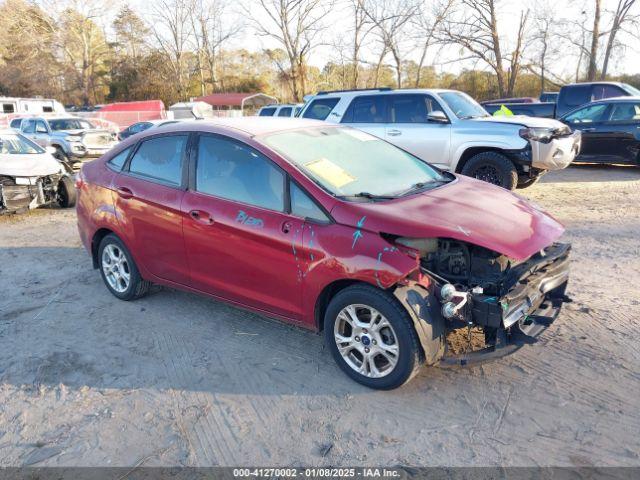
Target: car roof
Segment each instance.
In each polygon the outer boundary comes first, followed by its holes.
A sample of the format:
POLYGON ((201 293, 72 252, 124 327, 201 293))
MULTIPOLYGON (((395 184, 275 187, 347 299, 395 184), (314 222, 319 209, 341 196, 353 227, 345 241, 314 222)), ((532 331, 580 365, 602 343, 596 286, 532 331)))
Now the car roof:
POLYGON ((254 136, 283 131, 314 127, 333 127, 334 125, 321 121, 297 118, 283 117, 268 117, 249 116, 245 117, 222 117, 210 119, 192 120, 183 121, 159 127, 163 130, 155 129, 151 131, 147 130, 138 135, 144 136, 156 134, 160 131, 168 132, 175 131, 194 131, 211 132, 215 133, 221 130, 233 130, 242 132, 247 135, 254 136))
POLYGON ((622 103, 632 101, 632 102, 636 101, 640 101, 640 96, 621 96, 617 97, 613 97, 601 99, 591 102, 592 104, 599 103, 622 103))
POLYGON ((347 96, 374 95, 412 94, 415 93, 427 93, 436 94, 450 92, 461 93, 457 90, 447 89, 440 89, 436 88, 432 89, 421 88, 391 89, 384 88, 382 89, 367 89, 347 90, 335 91, 319 92, 313 96, 313 99, 322 98, 329 98, 347 96))

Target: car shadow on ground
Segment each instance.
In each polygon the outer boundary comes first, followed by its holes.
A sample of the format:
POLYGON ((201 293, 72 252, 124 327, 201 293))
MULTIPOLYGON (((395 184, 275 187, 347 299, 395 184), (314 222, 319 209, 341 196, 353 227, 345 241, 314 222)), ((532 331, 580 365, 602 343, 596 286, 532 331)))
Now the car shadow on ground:
MULTIPOLYGON (((17 386, 57 386, 61 384, 73 389, 89 388, 127 390, 141 388, 191 390, 258 395, 342 395, 372 392, 351 380, 337 367, 330 353, 325 349, 322 335, 231 306, 207 297, 167 288, 155 287, 150 295, 133 302, 120 301, 110 294, 84 251, 79 248, 0 248, 0 274, 13 279, 0 302, 0 342, 7 346, 0 351, 0 382, 17 386)), ((431 380, 456 375, 452 370, 426 369, 431 380)), ((419 379, 405 389, 428 388, 419 379)))
POLYGON ((577 163, 565 169, 556 171, 549 172, 541 178, 540 183, 544 184, 549 183, 586 183, 636 181, 640 181, 640 167, 627 165, 612 165, 577 163))

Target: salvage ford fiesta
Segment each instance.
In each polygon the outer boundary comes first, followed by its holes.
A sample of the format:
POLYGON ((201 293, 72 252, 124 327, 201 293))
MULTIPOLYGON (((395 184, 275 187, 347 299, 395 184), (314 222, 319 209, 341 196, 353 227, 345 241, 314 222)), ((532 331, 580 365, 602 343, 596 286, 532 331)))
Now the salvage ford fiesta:
POLYGON ((564 227, 536 206, 507 191, 478 180, 442 172, 393 145, 355 129, 298 119, 268 119, 260 117, 174 124, 132 137, 98 160, 84 165, 78 179, 78 221, 81 238, 110 292, 124 301, 143 297, 153 282, 204 294, 321 332, 339 367, 353 379, 370 387, 390 390, 412 379, 421 366, 451 361, 459 363, 505 354, 533 341, 555 319, 566 297, 569 245, 557 242, 564 227), (465 335, 472 329, 481 335, 483 343, 458 356, 447 351, 446 335, 458 331, 465 335))

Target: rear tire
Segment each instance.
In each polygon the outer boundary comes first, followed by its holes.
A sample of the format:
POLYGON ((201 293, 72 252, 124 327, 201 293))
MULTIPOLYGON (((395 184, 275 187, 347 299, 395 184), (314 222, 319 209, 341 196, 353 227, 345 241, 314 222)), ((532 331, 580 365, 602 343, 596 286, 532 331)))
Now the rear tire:
POLYGON ((514 190, 517 184, 518 176, 515 166, 505 155, 491 151, 487 151, 475 155, 469 159, 462 169, 462 174, 500 186, 508 190, 514 190))
POLYGON ((58 190, 57 197, 58 205, 62 208, 71 208, 76 205, 77 197, 77 192, 74 184, 72 180, 68 177, 62 177, 58 184, 58 190))
POLYGON ((333 297, 327 308, 324 321, 325 341, 339 367, 351 378, 361 384, 374 389, 388 390, 400 387, 416 375, 423 363, 423 359, 418 337, 409 314, 393 295, 383 290, 367 285, 355 285, 346 288, 333 297))
POLYGON ((151 282, 147 281, 142 278, 136 265, 130 253, 122 241, 114 234, 108 234, 101 240, 98 250, 98 262, 100 273, 105 284, 111 293, 119 299, 127 301, 138 299, 146 295, 150 288, 151 282))

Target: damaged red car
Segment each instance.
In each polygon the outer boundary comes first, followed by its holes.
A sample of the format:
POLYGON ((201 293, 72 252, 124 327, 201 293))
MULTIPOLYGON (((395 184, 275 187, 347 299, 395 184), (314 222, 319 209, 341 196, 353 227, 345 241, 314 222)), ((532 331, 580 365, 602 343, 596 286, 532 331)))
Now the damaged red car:
POLYGON ((340 368, 353 379, 372 388, 392 389, 410 380, 422 366, 445 362, 462 363, 508 353, 535 339, 555 319, 565 299, 570 245, 558 242, 564 228, 544 211, 510 192, 487 183, 441 171, 393 145, 358 130, 300 119, 267 119, 258 117, 174 124, 131 137, 100 159, 84 165, 77 181, 79 234, 110 292, 121 300, 139 299, 155 283, 200 293, 323 333, 328 346, 340 368), (484 344, 458 357, 447 352, 446 334, 471 329, 483 336, 484 344))

